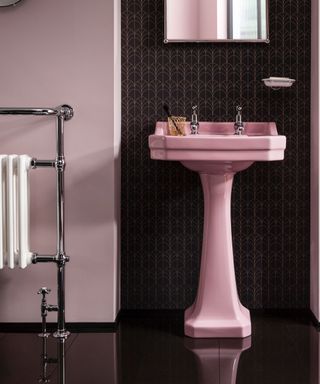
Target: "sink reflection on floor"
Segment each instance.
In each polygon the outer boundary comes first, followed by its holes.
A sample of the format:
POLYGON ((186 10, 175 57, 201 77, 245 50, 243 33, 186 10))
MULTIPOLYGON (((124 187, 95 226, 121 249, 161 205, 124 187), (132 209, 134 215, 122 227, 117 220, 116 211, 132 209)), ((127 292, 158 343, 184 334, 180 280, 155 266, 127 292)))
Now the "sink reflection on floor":
POLYGON ((185 347, 190 350, 195 356, 198 373, 198 381, 202 384, 222 383, 227 384, 236 384, 238 365, 242 352, 250 348, 251 346, 251 336, 243 339, 238 338, 222 339, 195 339, 185 338, 185 347))
POLYGON ((243 339, 193 339, 183 336, 183 312, 148 312, 141 315, 127 316, 121 320, 117 333, 86 333, 72 334, 64 344, 51 337, 46 340, 47 361, 43 359, 42 339, 35 334, 0 334, 0 382, 4 384, 27 383, 76 384, 145 384, 248 384, 252 383, 267 384, 287 383, 294 384, 319 384, 319 358, 320 338, 318 333, 305 315, 288 314, 284 316, 263 314, 253 315, 253 334, 251 338, 243 339))

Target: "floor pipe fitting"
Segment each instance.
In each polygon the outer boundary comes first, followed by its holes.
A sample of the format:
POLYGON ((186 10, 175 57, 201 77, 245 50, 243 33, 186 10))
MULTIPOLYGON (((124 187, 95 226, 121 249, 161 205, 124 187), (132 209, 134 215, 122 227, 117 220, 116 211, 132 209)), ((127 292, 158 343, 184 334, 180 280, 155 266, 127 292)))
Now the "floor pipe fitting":
POLYGON ((41 303, 41 307, 42 327, 42 332, 37 336, 41 337, 46 338, 51 334, 47 332, 46 319, 47 317, 48 307, 46 299, 46 295, 50 293, 51 291, 52 290, 46 287, 42 287, 37 293, 42 295, 41 303))

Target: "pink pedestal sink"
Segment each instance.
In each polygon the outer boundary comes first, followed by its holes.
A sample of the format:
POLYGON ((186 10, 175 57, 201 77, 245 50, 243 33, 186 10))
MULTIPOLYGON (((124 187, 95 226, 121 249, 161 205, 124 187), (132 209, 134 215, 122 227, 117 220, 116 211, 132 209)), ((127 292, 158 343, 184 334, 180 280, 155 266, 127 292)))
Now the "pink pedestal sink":
POLYGON ((203 241, 199 285, 196 299, 192 306, 185 310, 185 332, 187 336, 198 338, 221 337, 248 337, 251 333, 250 313, 240 302, 237 291, 234 267, 231 226, 231 193, 234 174, 249 167, 254 161, 271 161, 283 159, 286 145, 286 137, 278 135, 275 123, 245 123, 245 136, 235 136, 233 123, 214 123, 204 122, 200 123, 198 135, 174 136, 167 136, 167 122, 157 122, 155 133, 149 137, 149 145, 152 159, 180 161, 185 167, 200 174, 204 195, 205 212, 203 241))

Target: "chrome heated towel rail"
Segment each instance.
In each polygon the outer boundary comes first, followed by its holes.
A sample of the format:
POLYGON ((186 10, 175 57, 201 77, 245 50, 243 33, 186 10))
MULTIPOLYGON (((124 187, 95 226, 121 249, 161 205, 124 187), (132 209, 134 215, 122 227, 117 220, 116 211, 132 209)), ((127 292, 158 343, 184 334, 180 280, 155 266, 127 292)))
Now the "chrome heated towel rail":
MULTIPOLYGON (((40 160, 33 158, 31 162, 32 168, 45 167, 51 167, 56 169, 56 192, 57 240, 56 255, 43 255, 33 254, 32 262, 35 264, 41 262, 54 262, 57 266, 57 305, 47 305, 45 302, 45 309, 42 305, 42 314, 46 316, 46 311, 56 311, 58 316, 57 323, 58 323, 57 330, 54 334, 55 337, 62 338, 66 338, 70 333, 66 330, 65 319, 65 266, 69 259, 65 252, 64 199, 64 173, 65 169, 64 142, 64 122, 69 120, 74 116, 73 108, 68 105, 62 105, 56 108, 0 108, 0 115, 24 115, 47 116, 53 116, 57 118, 56 139, 56 158, 52 160, 40 160)), ((48 335, 44 331, 43 336, 48 335)), ((38 291, 43 294, 43 290, 38 291)))

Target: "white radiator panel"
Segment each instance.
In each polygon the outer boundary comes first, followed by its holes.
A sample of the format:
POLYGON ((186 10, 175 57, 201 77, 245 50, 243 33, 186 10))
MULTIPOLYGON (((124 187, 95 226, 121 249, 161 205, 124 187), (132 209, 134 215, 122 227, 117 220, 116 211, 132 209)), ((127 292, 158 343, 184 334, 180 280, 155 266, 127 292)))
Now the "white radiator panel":
POLYGON ((29 237, 29 204, 29 171, 31 162, 31 158, 26 155, 0 155, 0 183, 1 181, 0 195, 0 270, 6 266, 12 269, 18 266, 25 269, 32 261, 32 253, 30 252, 29 237))
POLYGON ((4 266, 4 262, 6 246, 6 159, 7 155, 0 155, 0 212, 0 268, 1 270, 4 266))
POLYGON ((10 269, 13 269, 15 265, 15 236, 17 228, 15 227, 16 221, 16 190, 15 186, 16 178, 14 166, 14 161, 17 155, 9 155, 6 160, 6 180, 7 184, 6 205, 7 210, 6 217, 7 240, 6 259, 6 263, 10 269))
POLYGON ((28 173, 30 166, 31 158, 26 155, 22 155, 17 158, 17 178, 18 214, 17 218, 18 224, 18 260, 20 268, 24 268, 32 262, 32 253, 30 252, 29 235, 30 222, 29 217, 30 198, 29 197, 29 177, 28 173))

